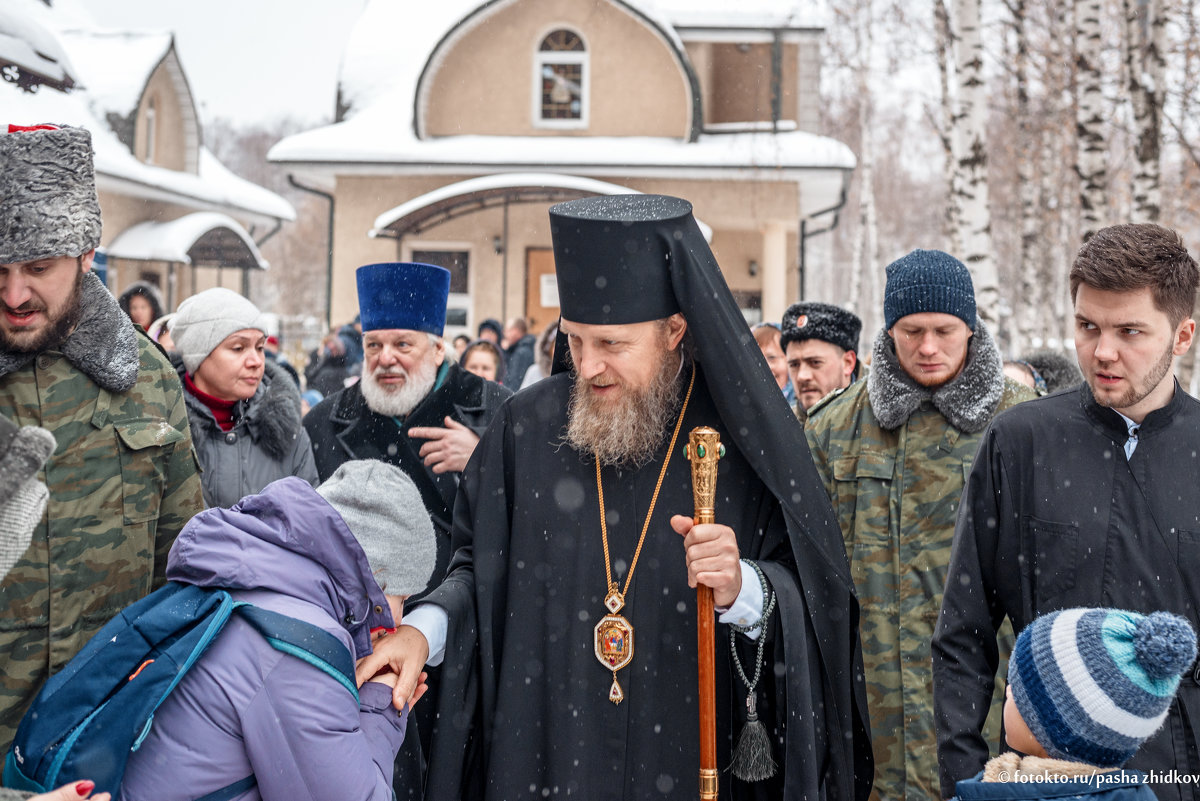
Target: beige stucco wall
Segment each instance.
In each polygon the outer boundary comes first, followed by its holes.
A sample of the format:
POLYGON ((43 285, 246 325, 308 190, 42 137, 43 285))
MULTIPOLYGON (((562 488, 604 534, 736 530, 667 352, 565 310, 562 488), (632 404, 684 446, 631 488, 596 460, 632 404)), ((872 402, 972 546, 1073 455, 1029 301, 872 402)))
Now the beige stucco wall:
POLYGON ((585 3, 578 0, 520 0, 481 14, 441 55, 423 93, 423 131, 430 136, 473 134, 520 136, 536 135, 643 136, 688 137, 691 106, 690 86, 668 44, 652 28, 620 6, 606 0, 585 3), (552 31, 565 26, 583 37, 588 55, 585 76, 588 126, 580 129, 544 128, 534 126, 534 58, 541 40, 552 31))
MULTIPOLYGON (((484 317, 511 317, 524 313, 526 288, 525 255, 528 248, 548 248, 551 244, 548 223, 548 203, 510 205, 506 254, 495 254, 492 238, 504 235, 503 212, 499 207, 469 214, 405 239, 401 246, 391 239, 369 239, 366 234, 379 214, 433 189, 471 176, 434 177, 340 177, 337 181, 332 318, 334 326, 351 320, 358 311, 354 270, 363 264, 409 258, 412 249, 467 249, 470 253, 469 289, 471 296, 469 323, 473 330, 484 317)), ((692 200, 697 218, 714 228, 713 249, 732 290, 761 290, 763 274, 749 276, 749 261, 762 261, 763 226, 772 221, 789 228, 787 250, 788 300, 795 299, 797 253, 795 239, 798 215, 796 186, 790 182, 754 181, 647 180, 613 178, 614 182, 642 191, 676 195, 692 200)))
POLYGON ((139 103, 137 114, 134 155, 141 161, 147 161, 148 131, 148 108, 153 101, 155 111, 156 144, 153 164, 174 170, 184 170, 186 166, 185 140, 181 102, 170 78, 165 63, 160 63, 151 75, 139 103))

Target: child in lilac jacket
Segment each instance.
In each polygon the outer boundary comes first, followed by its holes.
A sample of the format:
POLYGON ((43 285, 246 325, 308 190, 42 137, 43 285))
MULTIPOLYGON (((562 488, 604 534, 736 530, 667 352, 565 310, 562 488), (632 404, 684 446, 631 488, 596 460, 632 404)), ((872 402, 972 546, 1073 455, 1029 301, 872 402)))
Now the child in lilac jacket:
MULTIPOLYGON (((343 684, 300 659, 277 650, 236 614, 215 642, 157 712, 150 735, 129 760, 120 795, 124 801, 183 801, 202 797, 253 774, 257 785, 235 796, 233 801, 359 801, 392 799, 393 763, 404 737, 408 707, 398 710, 391 705, 395 674, 378 675, 360 686, 358 703, 343 684)), ((209 509, 196 516, 180 534, 170 554, 166 575, 171 581, 228 589, 236 599, 313 624, 335 635, 358 660, 371 652, 372 630, 394 629, 401 617, 403 598, 427 585, 436 558, 435 534, 415 486, 398 468, 377 461, 348 462, 316 490, 295 476, 279 480, 228 509, 209 509)))

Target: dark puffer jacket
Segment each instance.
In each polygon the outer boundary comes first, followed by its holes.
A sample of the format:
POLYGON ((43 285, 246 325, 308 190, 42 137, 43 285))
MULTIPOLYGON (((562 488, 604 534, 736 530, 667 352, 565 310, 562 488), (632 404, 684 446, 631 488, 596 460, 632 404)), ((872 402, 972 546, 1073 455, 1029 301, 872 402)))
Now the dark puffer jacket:
MULTIPOLYGON (((229 507, 245 496, 259 492, 274 480, 295 475, 315 487, 319 482, 308 435, 301 423, 299 389, 282 369, 268 361, 265 366, 264 376, 254 396, 234 406, 234 427, 228 433, 221 430, 212 413, 204 403, 185 389, 184 394, 192 436, 202 470, 201 479, 205 504, 209 507, 229 507)), ((182 381, 185 369, 178 357, 172 357, 182 381)))

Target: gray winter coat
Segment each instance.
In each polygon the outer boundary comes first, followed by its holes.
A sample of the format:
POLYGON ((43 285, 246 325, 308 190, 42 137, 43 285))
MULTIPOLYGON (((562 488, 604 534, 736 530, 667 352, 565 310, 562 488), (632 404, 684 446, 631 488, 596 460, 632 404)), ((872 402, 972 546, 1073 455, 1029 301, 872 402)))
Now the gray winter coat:
MULTIPOLYGON (((315 487, 319 481, 308 435, 301 423, 299 390, 288 375, 277 366, 267 361, 263 379, 253 397, 236 405, 234 409, 235 426, 228 432, 221 431, 212 413, 201 400, 185 390, 184 394, 192 436, 202 470, 201 479, 205 504, 209 507, 229 507, 245 496, 259 492, 269 483, 288 476, 297 476, 315 487)), ((184 370, 177 357, 173 357, 182 382, 184 370)))

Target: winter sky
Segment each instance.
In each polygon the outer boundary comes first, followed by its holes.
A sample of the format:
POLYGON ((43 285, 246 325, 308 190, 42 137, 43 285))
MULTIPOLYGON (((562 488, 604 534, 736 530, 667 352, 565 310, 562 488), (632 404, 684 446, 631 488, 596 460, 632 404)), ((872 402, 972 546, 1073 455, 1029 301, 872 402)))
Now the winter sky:
POLYGON ((332 120, 338 69, 348 35, 366 0, 206 0, 202 3, 185 0, 76 0, 99 27, 172 31, 203 120, 226 117, 252 124, 289 116, 310 122, 332 120))

